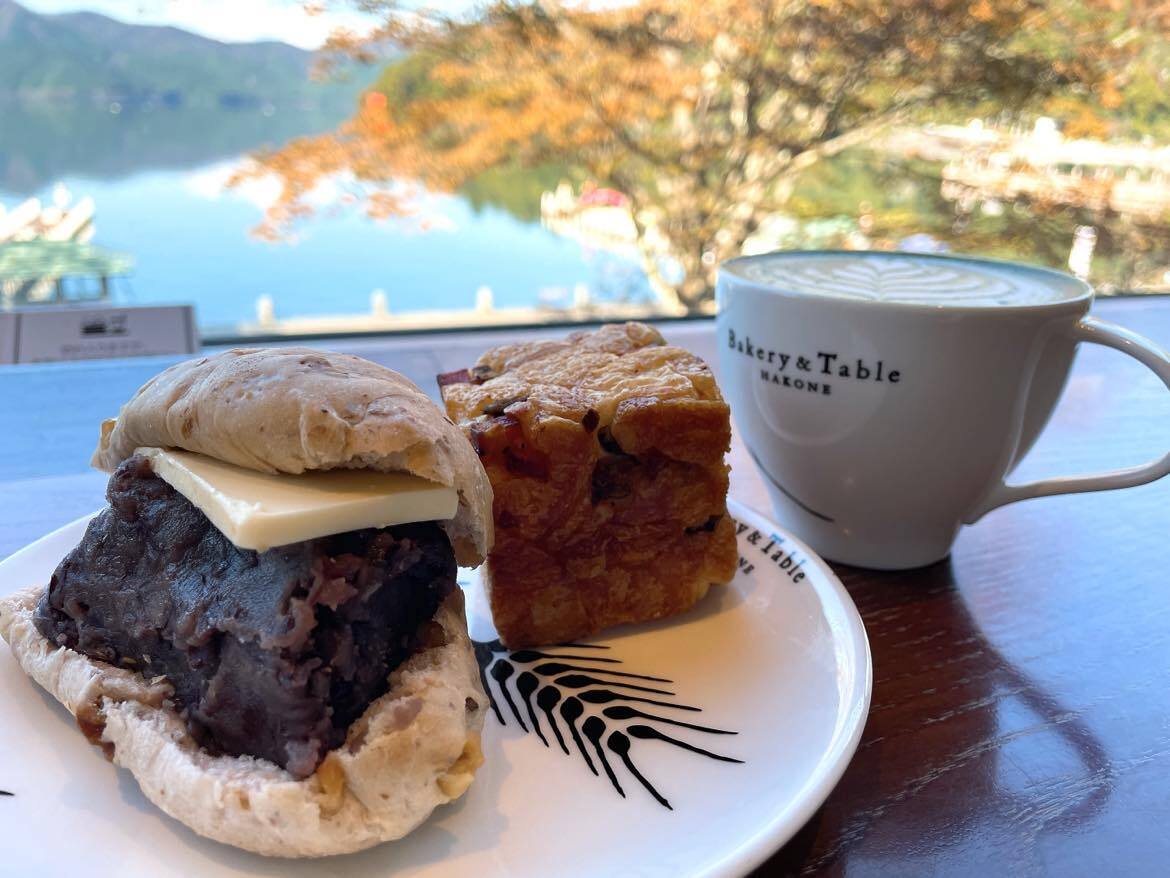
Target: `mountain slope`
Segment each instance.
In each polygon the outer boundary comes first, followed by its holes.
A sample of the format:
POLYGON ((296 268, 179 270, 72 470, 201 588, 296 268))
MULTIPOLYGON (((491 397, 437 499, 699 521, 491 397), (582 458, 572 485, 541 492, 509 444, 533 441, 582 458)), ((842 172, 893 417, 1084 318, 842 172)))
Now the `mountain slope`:
POLYGON ((109 179, 144 171, 196 167, 283 142, 298 135, 329 130, 353 112, 359 90, 370 81, 373 71, 354 70, 346 81, 314 82, 308 77, 313 54, 282 43, 227 44, 170 27, 129 25, 94 13, 37 14, 10 0, 0 0, 0 194, 20 197, 37 192, 60 178, 74 176, 109 179))
POLYGON ((202 106, 327 100, 336 95, 337 85, 311 83, 308 78, 312 54, 279 42, 228 44, 170 27, 129 25, 95 13, 35 14, 12 0, 0 0, 0 102, 52 99, 84 102, 129 104, 147 102, 202 106))

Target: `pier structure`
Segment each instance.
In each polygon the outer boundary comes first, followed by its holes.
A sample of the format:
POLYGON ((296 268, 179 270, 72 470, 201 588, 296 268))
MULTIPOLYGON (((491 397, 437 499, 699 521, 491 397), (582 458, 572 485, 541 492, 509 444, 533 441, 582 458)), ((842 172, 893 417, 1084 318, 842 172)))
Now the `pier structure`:
POLYGON ((57 184, 47 204, 35 197, 26 199, 8 208, 0 204, 0 306, 59 302, 70 298, 109 300, 111 279, 128 273, 133 265, 132 257, 92 245, 96 207, 92 198, 86 196, 74 202, 72 194, 61 184, 57 184), (96 283, 76 295, 67 295, 67 287, 77 287, 75 279, 96 279, 96 283))
POLYGON ((1025 199, 1036 203, 1114 212, 1141 222, 1170 226, 1170 146, 1151 143, 1118 143, 1064 138, 1052 119, 1040 117, 1031 128, 986 126, 978 119, 966 125, 931 125, 895 130, 879 144, 882 152, 943 162, 941 192, 949 201, 971 205, 990 199, 1008 202, 1025 199))

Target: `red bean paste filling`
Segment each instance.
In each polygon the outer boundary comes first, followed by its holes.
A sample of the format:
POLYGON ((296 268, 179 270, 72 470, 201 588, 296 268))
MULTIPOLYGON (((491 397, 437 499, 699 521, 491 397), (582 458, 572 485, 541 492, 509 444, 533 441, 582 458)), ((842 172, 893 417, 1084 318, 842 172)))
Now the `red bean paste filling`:
POLYGON ((60 563, 36 612, 36 627, 50 641, 113 665, 135 669, 148 679, 165 675, 174 688, 174 700, 195 740, 211 753, 262 757, 283 767, 299 779, 312 774, 328 752, 344 742, 347 729, 388 686, 388 674, 421 645, 438 606, 455 588, 456 565, 448 537, 435 522, 356 531, 256 552, 237 548, 194 506, 153 473, 148 460, 135 456, 116 469, 106 490, 110 505, 91 522, 80 544, 60 563))

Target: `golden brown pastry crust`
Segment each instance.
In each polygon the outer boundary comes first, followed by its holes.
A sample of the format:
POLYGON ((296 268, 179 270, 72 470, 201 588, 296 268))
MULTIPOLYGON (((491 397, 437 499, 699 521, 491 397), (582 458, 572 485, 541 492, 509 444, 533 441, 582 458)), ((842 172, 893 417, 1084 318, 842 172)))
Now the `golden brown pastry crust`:
POLYGON ((488 558, 486 582, 494 621, 504 643, 511 647, 568 641, 619 623, 644 621, 684 611, 703 596, 711 583, 726 583, 734 574, 737 556, 734 530, 726 509, 728 470, 723 457, 730 444, 730 415, 708 367, 694 355, 667 344, 653 327, 632 323, 572 334, 565 340, 508 345, 487 351, 472 369, 439 377, 448 413, 468 434, 493 484, 496 543, 488 558))

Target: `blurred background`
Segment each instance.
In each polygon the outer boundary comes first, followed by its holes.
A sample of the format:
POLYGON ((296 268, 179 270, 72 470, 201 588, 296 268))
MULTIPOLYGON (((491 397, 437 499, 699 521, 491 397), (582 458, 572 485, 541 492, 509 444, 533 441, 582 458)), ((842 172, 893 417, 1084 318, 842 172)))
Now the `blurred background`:
POLYGON ((1102 294, 1170 294, 1170 3, 1040 2, 685 0, 401 4, 376 0, 308 4, 287 0, 0 0, 0 307, 67 301, 192 305, 207 339, 711 314, 715 265, 732 255, 782 248, 837 248, 972 253, 1053 266, 1087 278, 1102 294))

